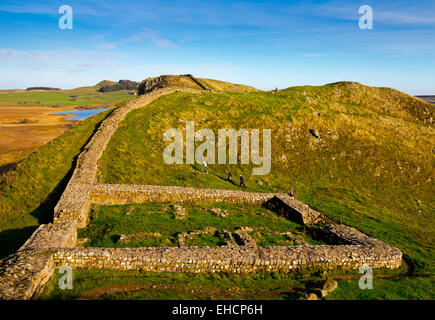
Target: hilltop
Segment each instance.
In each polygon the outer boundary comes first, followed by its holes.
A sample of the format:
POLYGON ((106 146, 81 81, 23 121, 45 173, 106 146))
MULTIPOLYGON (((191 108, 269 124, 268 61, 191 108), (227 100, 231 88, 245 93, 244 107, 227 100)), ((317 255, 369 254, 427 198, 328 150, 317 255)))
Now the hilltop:
POLYGON ((197 78, 190 74, 186 75, 164 75, 152 78, 148 78, 141 82, 138 89, 138 94, 144 94, 160 88, 173 87, 187 88, 199 90, 204 90, 220 92, 256 92, 260 90, 246 85, 234 84, 222 81, 207 79, 197 78))

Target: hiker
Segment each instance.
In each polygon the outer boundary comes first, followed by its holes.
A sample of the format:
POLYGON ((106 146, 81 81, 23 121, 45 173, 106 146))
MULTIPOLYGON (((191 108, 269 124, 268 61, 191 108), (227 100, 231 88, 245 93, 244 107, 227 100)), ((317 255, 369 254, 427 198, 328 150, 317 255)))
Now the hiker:
POLYGON ((242 175, 240 175, 240 183, 239 187, 243 187, 242 186, 246 189, 245 182, 244 184, 244 179, 242 175))
POLYGON ((203 161, 204 167, 204 173, 207 174, 207 165, 206 161, 203 161))
POLYGON ((290 195, 293 200, 294 198, 294 192, 293 188, 291 188, 290 195))
POLYGON ((227 178, 228 182, 233 183, 232 179, 232 175, 230 171, 228 174, 228 180, 227 178))

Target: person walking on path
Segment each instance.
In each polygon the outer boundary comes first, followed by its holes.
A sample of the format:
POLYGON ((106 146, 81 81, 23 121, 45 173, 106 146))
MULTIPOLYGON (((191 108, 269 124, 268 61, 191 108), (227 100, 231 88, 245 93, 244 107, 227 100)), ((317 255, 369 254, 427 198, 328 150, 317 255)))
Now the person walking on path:
POLYGON ((228 174, 228 180, 227 178, 228 182, 233 183, 232 179, 232 175, 230 171, 228 174))
POLYGON ((206 161, 203 161, 204 167, 204 173, 207 174, 207 165, 206 161))
POLYGON ((240 183, 239 187, 243 187, 242 186, 246 189, 245 182, 244 184, 244 179, 242 175, 240 175, 240 183))
POLYGON ((294 198, 294 192, 293 188, 291 188, 290 195, 293 200, 294 198))

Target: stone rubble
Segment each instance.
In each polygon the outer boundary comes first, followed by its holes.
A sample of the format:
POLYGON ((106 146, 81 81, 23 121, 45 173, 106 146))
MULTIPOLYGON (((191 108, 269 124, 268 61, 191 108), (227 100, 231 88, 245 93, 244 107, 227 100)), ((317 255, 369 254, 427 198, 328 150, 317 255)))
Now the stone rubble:
POLYGON ((120 235, 119 241, 122 242, 127 242, 139 240, 144 239, 150 239, 159 238, 163 236, 159 233, 155 232, 153 233, 138 233, 130 234, 120 235))

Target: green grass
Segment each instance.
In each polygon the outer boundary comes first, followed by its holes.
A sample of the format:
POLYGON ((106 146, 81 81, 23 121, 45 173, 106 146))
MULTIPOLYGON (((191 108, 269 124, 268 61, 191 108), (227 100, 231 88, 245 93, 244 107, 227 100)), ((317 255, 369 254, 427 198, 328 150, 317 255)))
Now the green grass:
POLYGON ((79 230, 78 236, 89 239, 86 245, 93 247, 135 247, 158 246, 178 246, 178 234, 199 230, 209 227, 217 228, 217 234, 197 235, 186 244, 194 246, 215 246, 224 245, 223 237, 218 234, 224 230, 233 232, 245 225, 255 229, 250 234, 258 241, 258 245, 295 245, 292 241, 278 234, 284 232, 291 232, 312 244, 319 244, 320 242, 313 239, 305 232, 303 227, 264 208, 252 206, 243 206, 226 204, 196 205, 183 204, 186 210, 186 218, 181 220, 175 218, 175 209, 167 204, 142 204, 140 205, 118 206, 103 206, 97 207, 93 214, 91 222, 87 228, 79 230), (156 233, 160 233, 161 237, 150 239, 144 239, 127 242, 118 242, 120 235, 140 233, 156 233), (219 217, 208 210, 212 208, 220 208, 229 212, 229 216, 225 218, 219 217))
POLYGON ((94 86, 92 87, 85 87, 68 90, 63 90, 50 92, 38 91, 13 92, 3 93, 0 94, 0 102, 8 102, 21 105, 61 107, 62 106, 74 106, 101 105, 124 100, 132 97, 128 95, 129 90, 125 90, 101 93, 103 92, 98 92, 99 86, 94 86), (70 96, 78 96, 77 98, 73 98, 70 96))
MULTIPOLYGON (((432 151, 435 140, 434 126, 427 120, 427 109, 433 114, 435 107, 391 89, 367 87, 352 83, 339 83, 320 87, 295 87, 275 93, 209 93, 200 95, 178 93, 160 98, 145 108, 132 111, 121 124, 102 157, 101 183, 174 185, 207 188, 240 189, 224 181, 230 170, 237 184, 239 173, 244 175, 248 191, 273 192, 288 192, 291 186, 295 189, 297 198, 326 215, 398 247, 415 267, 415 273, 424 276, 433 275, 434 237, 435 228, 433 215, 435 211, 433 171, 435 156, 432 151), (163 150, 167 143, 161 138, 168 128, 185 128, 185 120, 195 120, 195 129, 210 128, 216 133, 219 128, 272 129, 272 170, 268 176, 252 176, 252 165, 209 165, 209 175, 202 174, 202 165, 166 165, 163 161, 163 150), (308 130, 315 128, 319 131, 321 141, 316 141, 308 130)), ((435 296, 433 288, 429 294, 435 296)))
POLYGON ((373 279, 373 289, 360 290, 358 283, 359 280, 346 280, 338 281, 338 288, 336 290, 326 297, 326 300, 434 300, 433 290, 435 277, 411 277, 409 278, 405 278, 389 280, 381 279, 373 279))
POLYGON ((51 222, 53 218, 54 208, 64 190, 72 173, 76 158, 102 121, 111 110, 104 112, 80 122, 62 135, 43 146, 31 154, 13 170, 4 175, 0 176, 0 258, 4 257, 15 252, 27 239, 40 224, 51 222))
POLYGON ((127 284, 136 284, 147 285, 143 290, 125 293, 105 294, 102 299, 132 299, 137 300, 182 299, 298 299, 303 294, 296 292, 282 292, 303 285, 311 279, 308 278, 302 281, 293 277, 275 273, 261 273, 250 275, 243 275, 219 273, 213 274, 171 273, 156 273, 133 271, 94 270, 75 270, 73 274, 73 290, 59 290, 58 282, 61 275, 57 274, 47 287, 41 299, 59 300, 74 299, 81 297, 87 292, 103 287, 127 284))
MULTIPOLYGON (((48 285, 41 299, 47 300, 64 300, 77 299, 94 290, 99 289, 100 294, 86 297, 91 299, 134 300, 158 300, 162 299, 179 300, 235 299, 246 300, 265 299, 284 300, 294 300, 303 299, 306 292, 315 287, 319 287, 323 278, 315 274, 301 274, 264 273, 248 274, 206 273, 196 274, 179 272, 175 273, 162 272, 157 273, 134 271, 100 270, 90 269, 86 270, 73 270, 73 290, 61 290, 58 285, 59 279, 62 275, 58 273, 48 285), (130 285, 144 285, 136 291, 110 293, 100 288, 130 285)), ((432 299, 433 278, 412 277, 390 280, 373 278, 373 289, 360 290, 357 279, 351 280, 339 280, 337 289, 323 299, 330 300, 375 300, 392 299, 396 300, 415 299, 432 299)), ((344 273, 353 276, 361 276, 356 270, 344 273)), ((343 274, 343 272, 334 272, 334 274, 343 274)), ((390 271, 386 273, 394 273, 390 271)))

